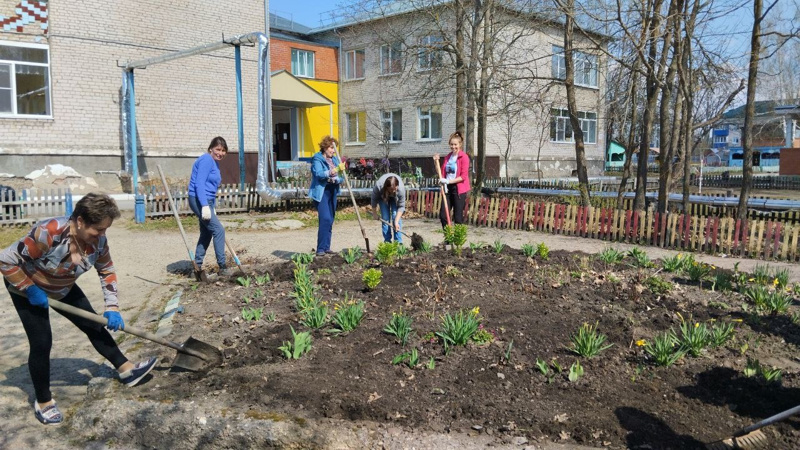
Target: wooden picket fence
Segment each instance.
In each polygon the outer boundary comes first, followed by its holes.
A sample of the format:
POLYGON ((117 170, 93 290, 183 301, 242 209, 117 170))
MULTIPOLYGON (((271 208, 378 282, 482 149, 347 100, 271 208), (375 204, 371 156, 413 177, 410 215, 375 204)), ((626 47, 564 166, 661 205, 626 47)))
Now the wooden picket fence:
MULTIPOLYGON (((798 239, 800 235, 800 225, 789 226, 773 220, 749 220, 743 222, 732 218, 702 217, 672 213, 661 214, 651 211, 643 212, 528 201, 516 198, 500 197, 490 198, 472 198, 465 207, 465 219, 469 225, 544 232, 553 234, 577 236, 613 242, 622 242, 688 251, 692 251, 752 258, 798 261, 798 239)), ((407 200, 407 210, 432 218, 438 218, 441 205, 441 195, 434 191, 411 191, 407 200)))
POLYGON ((72 214, 72 194, 70 189, 60 189, 25 189, 18 192, 16 200, 6 200, 0 197, 0 226, 11 225, 33 224, 42 219, 68 215, 72 214))
MULTIPOLYGON (((800 176, 792 175, 762 175, 753 177, 752 189, 771 189, 794 190, 800 190, 800 176)), ((704 175, 702 181, 703 187, 736 188, 741 188, 743 180, 743 175, 704 175)), ((699 176, 692 179, 692 185, 699 185, 699 176)))

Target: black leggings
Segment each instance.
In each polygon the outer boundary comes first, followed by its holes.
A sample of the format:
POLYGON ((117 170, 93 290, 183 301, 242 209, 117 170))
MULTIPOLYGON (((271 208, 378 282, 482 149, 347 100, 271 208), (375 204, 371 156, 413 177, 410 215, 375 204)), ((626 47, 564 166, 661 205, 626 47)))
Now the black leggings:
MULTIPOLYGON (((464 224, 464 219, 463 217, 468 193, 466 192, 462 194, 457 194, 457 185, 450 185, 446 197, 448 206, 452 211, 451 221, 455 224, 464 224)), ((442 203, 440 211, 440 218, 443 229, 447 224, 447 218, 445 214, 445 210, 444 203, 442 203)))
MULTIPOLYGON (((52 345, 52 334, 49 317, 49 309, 31 305, 26 296, 14 293, 8 290, 15 308, 20 318, 29 341, 29 355, 28 362, 29 370, 34 387, 36 399, 40 404, 51 400, 50 383, 50 352, 52 345)), ((112 336, 102 325, 58 311, 88 336, 91 343, 97 351, 117 368, 129 360, 122 354, 112 336)), ((92 306, 80 288, 76 284, 61 301, 84 310, 94 313, 92 306)), ((4 279, 7 289, 10 284, 4 279)))

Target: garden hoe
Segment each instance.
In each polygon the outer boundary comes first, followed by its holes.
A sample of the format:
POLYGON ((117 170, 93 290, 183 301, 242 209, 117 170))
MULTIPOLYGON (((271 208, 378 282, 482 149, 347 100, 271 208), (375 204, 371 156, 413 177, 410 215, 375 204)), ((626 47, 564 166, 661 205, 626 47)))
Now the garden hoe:
MULTIPOLYGON (((190 337, 182 344, 169 341, 149 332, 139 329, 126 324, 122 331, 177 350, 178 354, 172 364, 175 367, 191 371, 203 371, 222 365, 222 353, 218 348, 190 337)), ((50 299, 48 304, 58 310, 106 326, 108 322, 104 317, 58 301, 50 299)))
POLYGON ((197 281, 208 282, 208 278, 206 274, 198 265, 195 261, 184 230, 174 201, 172 197, 164 175, 160 165, 156 165, 160 174, 163 186, 166 192, 176 221, 189 255, 189 258, 193 266, 195 277, 197 281))
MULTIPOLYGON (((402 231, 398 231, 403 235, 411 239, 411 243, 413 251, 419 251, 423 247, 424 240, 418 233, 414 233, 410 236, 406 233, 402 231)), ((381 222, 395 229, 390 223, 386 221, 381 218, 378 218, 381 222)))
MULTIPOLYGON (((362 235, 365 240, 366 249, 368 254, 371 253, 369 241, 367 237, 365 229, 362 222, 358 205, 352 192, 346 170, 345 169, 342 173, 345 183, 346 188, 349 194, 353 204, 362 235)), ((341 164, 341 158, 338 152, 336 144, 334 142, 333 146, 335 154, 341 164)))
POLYGON ((775 415, 756 423, 741 429, 734 433, 731 437, 718 441, 707 444, 706 447, 709 450, 752 449, 761 448, 768 448, 767 437, 760 430, 762 427, 776 423, 800 412, 800 405, 775 415))

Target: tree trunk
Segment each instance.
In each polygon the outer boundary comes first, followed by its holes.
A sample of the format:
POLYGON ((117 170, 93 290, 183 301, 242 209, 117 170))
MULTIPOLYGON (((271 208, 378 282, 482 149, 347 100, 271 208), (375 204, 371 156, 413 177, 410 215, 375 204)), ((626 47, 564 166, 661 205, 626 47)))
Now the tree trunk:
POLYGON ((475 183, 473 189, 478 192, 482 189, 483 182, 486 177, 486 167, 485 167, 487 144, 487 133, 488 111, 490 57, 492 54, 492 37, 491 33, 492 15, 492 0, 485 0, 482 27, 483 34, 482 39, 480 58, 481 69, 477 103, 478 117, 476 136, 477 140, 476 143, 477 155, 475 159, 476 171, 475 183))
POLYGON ((589 185, 583 133, 578 115, 574 82, 574 60, 573 49, 574 17, 575 11, 574 0, 567 0, 562 3, 566 19, 564 38, 565 72, 565 84, 570 121, 575 142, 576 162, 580 193, 582 206, 590 206, 589 185))
POLYGON ((753 0, 754 22, 751 37, 751 48, 748 77, 743 136, 743 178, 736 218, 744 222, 748 215, 747 204, 752 186, 753 170, 752 162, 753 156, 753 121, 755 113, 755 95, 760 55, 760 41, 763 0, 753 0))
POLYGON ((455 0, 455 28, 456 44, 455 59, 456 81, 456 117, 455 115, 456 130, 460 132, 464 135, 466 123, 466 95, 467 90, 466 69, 464 62, 464 25, 466 18, 463 0, 455 0))

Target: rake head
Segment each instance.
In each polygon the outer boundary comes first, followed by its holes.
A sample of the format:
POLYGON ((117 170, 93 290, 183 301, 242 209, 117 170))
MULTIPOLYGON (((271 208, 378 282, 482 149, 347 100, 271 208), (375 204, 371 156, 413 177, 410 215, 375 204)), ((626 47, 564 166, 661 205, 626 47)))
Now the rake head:
POLYGON ((733 437, 710 443, 706 445, 707 450, 721 450, 744 449, 753 449, 768 448, 768 441, 766 436, 759 429, 739 437, 733 437))

